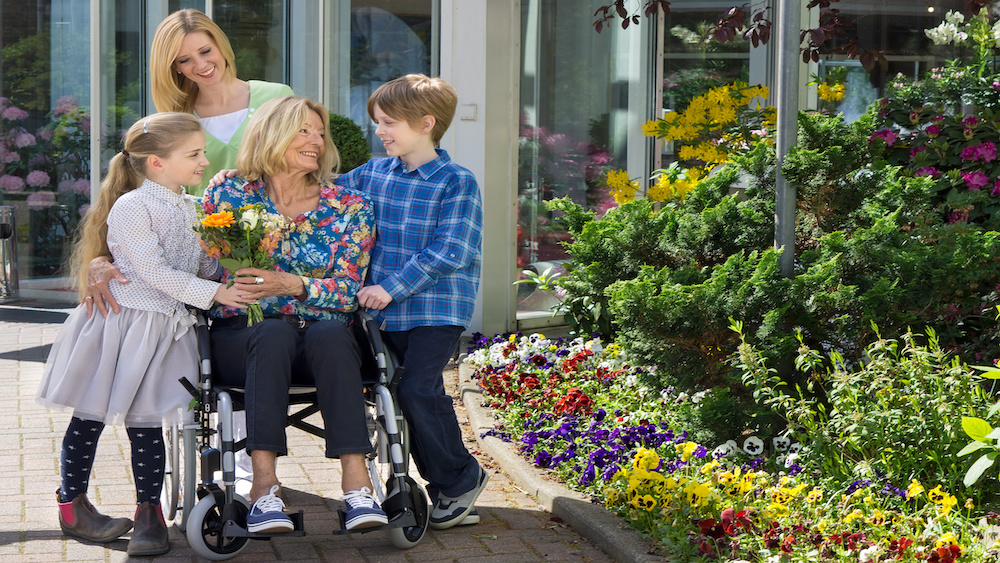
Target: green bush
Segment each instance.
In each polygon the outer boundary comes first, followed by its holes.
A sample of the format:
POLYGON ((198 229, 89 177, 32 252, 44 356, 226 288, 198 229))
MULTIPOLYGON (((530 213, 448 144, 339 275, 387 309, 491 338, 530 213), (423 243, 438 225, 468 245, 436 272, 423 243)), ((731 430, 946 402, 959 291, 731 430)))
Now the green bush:
POLYGON ((370 147, 362 128, 349 118, 338 114, 330 113, 330 121, 331 139, 338 150, 341 160, 339 172, 345 173, 367 162, 371 157, 370 147))
POLYGON ((909 176, 877 159, 865 148, 874 123, 870 117, 851 124, 818 114, 800 114, 799 145, 787 156, 782 173, 797 189, 796 261, 793 279, 782 277, 773 243, 775 157, 772 145, 760 144, 696 187, 685 200, 659 206, 641 199, 611 210, 599 220, 568 201, 554 203, 573 238, 566 246, 571 258, 567 274, 557 283, 567 291, 567 316, 580 332, 609 331, 630 354, 657 367, 648 383, 692 392, 704 388, 728 388, 734 402, 744 408, 748 427, 769 423, 725 360, 736 351, 738 341, 728 328, 730 317, 745 322, 747 340, 771 361, 789 364, 796 346, 795 329, 808 347, 837 351, 850 365, 860 365, 875 322, 887 338, 897 338, 913 329, 935 331, 942 347, 971 362, 994 357, 999 338, 991 316, 1000 284, 1000 235, 982 222, 946 222, 938 208, 936 185, 930 178, 909 176), (727 194, 738 179, 746 186, 741 199, 727 194))
MULTIPOLYGON (((903 485, 911 480, 940 483, 946 490, 959 491, 968 466, 965 459, 957 456, 964 443, 961 415, 984 411, 990 402, 977 383, 979 378, 955 356, 945 351, 933 330, 924 335, 906 332, 897 339, 883 339, 874 326, 874 338, 865 349, 865 362, 859 365, 846 361, 839 353, 822 351, 802 343, 795 362, 799 372, 792 384, 775 375, 771 363, 744 337, 739 348, 741 376, 759 400, 785 417, 792 435, 804 444, 799 460, 801 465, 841 482, 867 478, 903 485)), ((998 494, 994 479, 985 487, 965 492, 980 500, 998 494)))

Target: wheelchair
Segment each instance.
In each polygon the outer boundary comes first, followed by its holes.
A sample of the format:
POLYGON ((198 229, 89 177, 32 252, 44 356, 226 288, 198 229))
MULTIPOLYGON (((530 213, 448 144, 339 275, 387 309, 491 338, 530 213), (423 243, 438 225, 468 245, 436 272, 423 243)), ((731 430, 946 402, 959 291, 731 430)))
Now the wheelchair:
MULTIPOLYGON (((189 544, 198 555, 211 560, 225 560, 236 556, 254 539, 267 540, 273 537, 305 535, 302 510, 289 515, 294 525, 293 531, 267 534, 249 532, 245 526, 250 503, 235 492, 235 452, 245 447, 245 440, 234 441, 232 414, 242 403, 242 389, 213 386, 208 320, 204 312, 198 311, 196 328, 199 353, 199 381, 197 385, 182 377, 180 381, 193 396, 192 407, 185 413, 184 422, 165 428, 167 459, 161 500, 164 516, 184 530, 189 544), (221 469, 222 487, 213 479, 221 469)), ((374 447, 367 457, 367 464, 375 495, 389 519, 389 524, 357 532, 385 531, 391 543, 402 550, 418 545, 428 528, 430 513, 429 497, 423 487, 409 476, 409 432, 394 395, 402 368, 397 368, 394 355, 383 343, 376 321, 367 312, 359 311, 354 314, 354 332, 360 348, 368 430, 374 447)), ((290 391, 290 410, 286 424, 322 438, 325 431, 305 420, 320 410, 315 400, 315 388, 293 386, 290 391)), ((347 534, 344 511, 340 509, 340 529, 333 534, 347 534)))

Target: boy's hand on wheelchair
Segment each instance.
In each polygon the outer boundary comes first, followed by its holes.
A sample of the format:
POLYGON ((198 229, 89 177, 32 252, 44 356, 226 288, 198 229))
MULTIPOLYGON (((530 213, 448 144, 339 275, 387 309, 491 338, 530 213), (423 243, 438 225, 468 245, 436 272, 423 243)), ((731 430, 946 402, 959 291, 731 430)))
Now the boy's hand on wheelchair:
POLYGON ((364 307, 369 309, 382 310, 392 302, 393 298, 381 285, 375 285, 373 286, 367 286, 360 289, 357 294, 359 306, 364 307))

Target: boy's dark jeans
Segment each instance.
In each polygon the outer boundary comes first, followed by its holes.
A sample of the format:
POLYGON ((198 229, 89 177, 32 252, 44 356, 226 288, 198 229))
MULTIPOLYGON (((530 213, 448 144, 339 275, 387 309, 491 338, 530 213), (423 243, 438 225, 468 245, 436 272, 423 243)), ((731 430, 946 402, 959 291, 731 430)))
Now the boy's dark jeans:
POLYGON ((445 393, 442 372, 456 350, 463 326, 426 326, 405 331, 383 332, 383 338, 397 353, 400 363, 404 368, 396 396, 410 427, 411 451, 419 473, 436 489, 446 496, 457 497, 467 492, 478 484, 479 464, 465 447, 451 397, 445 393))

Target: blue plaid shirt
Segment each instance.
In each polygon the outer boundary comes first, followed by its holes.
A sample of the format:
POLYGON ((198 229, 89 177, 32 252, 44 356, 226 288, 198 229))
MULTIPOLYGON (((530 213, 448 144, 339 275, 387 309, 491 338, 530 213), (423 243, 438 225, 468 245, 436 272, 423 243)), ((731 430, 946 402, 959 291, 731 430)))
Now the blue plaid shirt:
POLYGON ((438 158, 414 170, 409 170, 398 157, 375 159, 337 178, 336 183, 365 192, 374 201, 376 221, 376 241, 366 285, 381 285, 394 299, 383 311, 372 313, 385 323, 384 331, 403 331, 422 326, 454 325, 468 327, 472 318, 481 270, 482 200, 478 184, 470 171, 452 162, 446 151, 437 148, 438 158))

